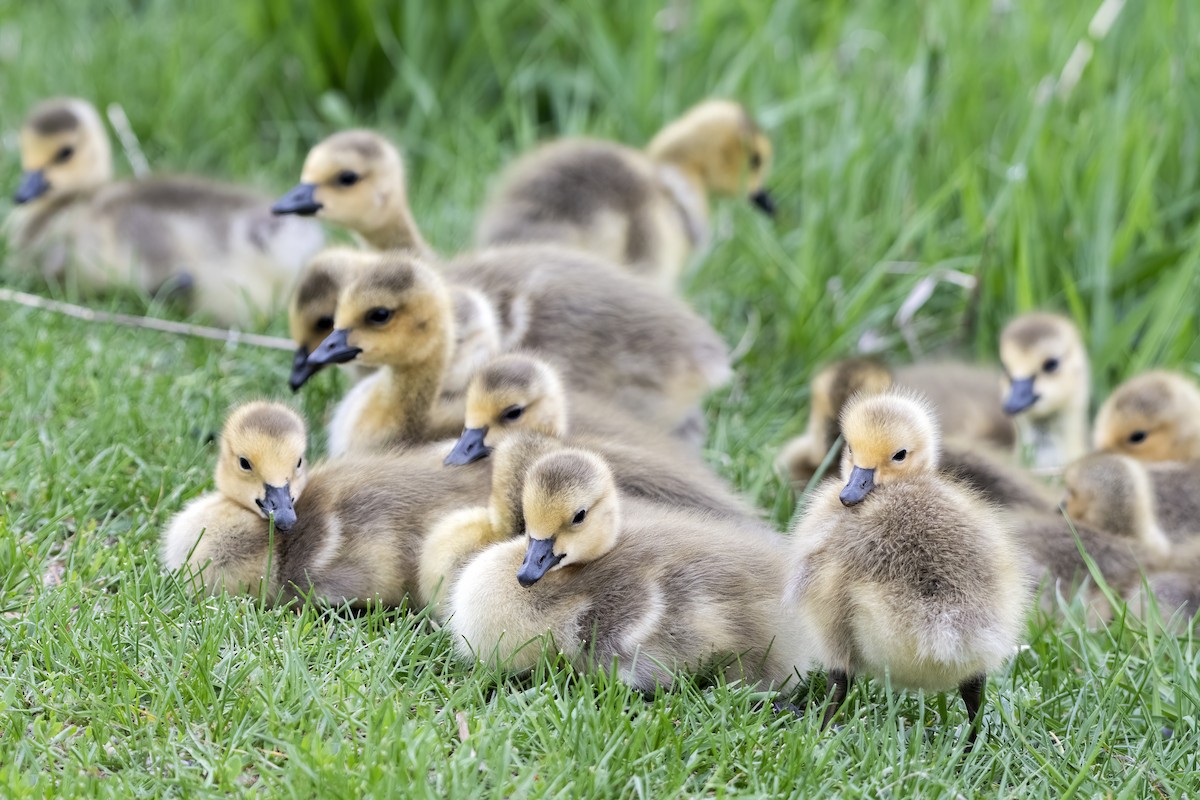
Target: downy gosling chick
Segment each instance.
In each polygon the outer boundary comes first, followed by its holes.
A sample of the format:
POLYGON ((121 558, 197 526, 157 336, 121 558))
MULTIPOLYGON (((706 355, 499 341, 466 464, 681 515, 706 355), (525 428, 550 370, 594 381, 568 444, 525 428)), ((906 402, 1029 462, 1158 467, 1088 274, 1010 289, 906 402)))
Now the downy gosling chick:
POLYGON ((425 537, 432 524, 463 505, 485 502, 491 485, 489 463, 445 474, 439 462, 445 446, 433 445, 389 456, 339 459, 318 465, 305 480, 304 425, 296 413, 278 404, 255 403, 235 410, 223 430, 216 471, 217 491, 191 501, 171 522, 163 535, 162 562, 168 569, 191 568, 209 593, 260 594, 277 603, 304 596, 330 604, 399 606, 408 594, 417 592, 419 559, 425 537), (266 515, 274 515, 275 529, 272 534, 266 515))
POLYGON ((1104 592, 1092 582, 1089 567, 1080 551, 1081 546, 1107 584, 1118 594, 1125 595, 1141 584, 1143 569, 1166 558, 1171 546, 1157 520, 1150 482, 1145 470, 1130 458, 1094 453, 1070 463, 1064 471, 1065 497, 1058 513, 1024 513, 1013 515, 1013 523, 1023 552, 1033 564, 1043 590, 1039 599, 1044 612, 1053 613, 1057 607, 1056 594, 1070 598, 1081 591, 1092 621, 1108 619, 1113 611, 1104 592))
MULTIPOLYGON (((1144 561, 1165 559, 1173 545, 1159 522, 1151 475, 1145 468, 1132 458, 1115 454, 1095 453, 1083 457, 1071 463, 1064 472, 1065 496, 1063 508, 1071 519, 1091 527, 1124 535, 1138 543, 1139 553, 1144 561)), ((1193 526, 1200 531, 1200 520, 1195 520, 1193 526)))
POLYGON ((829 672, 831 691, 824 723, 832 720, 855 675, 888 676, 898 686, 939 692, 957 688, 963 697, 971 724, 970 740, 973 744, 987 676, 1012 655, 1023 631, 1029 599, 1028 582, 1007 519, 975 493, 938 475, 939 435, 934 415, 925 403, 908 394, 891 392, 853 401, 844 412, 841 426, 847 441, 840 482, 824 483, 798 526, 794 539, 797 568, 791 589, 799 612, 813 620, 819 661, 829 672))
POLYGON ((565 449, 543 455, 528 470, 521 495, 527 535, 490 546, 468 562, 450 592, 450 624, 457 656, 466 660, 479 659, 512 672, 527 672, 538 662, 543 635, 550 634, 556 647, 579 669, 591 672, 615 667, 622 680, 644 692, 672 685, 676 671, 718 667, 729 677, 778 688, 808 669, 808 634, 799 618, 783 614, 780 599, 786 568, 786 543, 778 533, 697 512, 668 509, 620 497, 610 467, 598 456, 583 450, 565 449))
POLYGON ((149 294, 185 296, 191 308, 225 325, 250 325, 283 305, 286 292, 308 258, 322 246, 325 237, 317 224, 299 220, 279 220, 269 214, 269 199, 243 187, 187 177, 156 177, 114 182, 110 143, 103 123, 94 106, 80 99, 61 98, 46 101, 33 108, 19 133, 23 173, 5 229, 13 249, 51 281, 70 279, 86 291, 99 291, 115 286, 131 286, 149 294))
POLYGON ((1090 369, 1087 353, 1078 329, 1070 319, 1056 314, 1033 312, 1014 319, 1002 330, 999 354, 1010 384, 1003 408, 1016 419, 1019 435, 1018 452, 1027 456, 1035 469, 1056 472, 1087 452, 1090 390, 1090 369))
POLYGON ((586 250, 663 286, 673 288, 692 255, 706 246, 709 238, 709 195, 745 195, 766 214, 775 215, 775 206, 764 185, 772 157, 771 143, 744 107, 735 102, 712 99, 698 104, 657 134, 644 152, 612 142, 590 139, 568 139, 546 144, 519 159, 502 174, 481 216, 476 237, 480 246, 520 243, 554 243, 586 250))
POLYGON ((1130 379, 1117 388, 1104 403, 1097 414, 1095 430, 1095 445, 1097 450, 1109 450, 1126 454, 1143 461, 1200 461, 1200 385, 1185 375, 1157 369, 1130 379))
MULTIPOLYGON (((296 392, 323 366, 308 362, 307 357, 333 330, 338 296, 358 270, 375 262, 357 258, 349 250, 332 248, 313 258, 300 276, 289 307, 289 330, 297 346, 288 385, 296 392)), ((449 402, 465 393, 468 380, 475 369, 501 350, 499 321, 488 299, 479 291, 467 286, 450 286, 455 322, 455 338, 452 357, 442 384, 443 401, 449 402)), ((346 364, 356 379, 361 379, 373 371, 360 365, 346 364)))
POLYGON ((989 368, 956 362, 929 362, 903 366, 893 370, 884 361, 871 357, 851 357, 834 362, 818 372, 812 381, 810 414, 806 432, 787 443, 781 450, 776 463, 777 471, 800 489, 812 479, 840 434, 839 418, 852 396, 882 393, 893 386, 918 392, 928 399, 946 437, 1011 449, 1016 435, 1012 423, 1004 413, 995 392, 1002 374, 989 368))
POLYGON ((519 431, 565 441, 568 445, 593 450, 605 459, 615 474, 619 490, 626 496, 726 515, 756 517, 752 508, 679 441, 638 422, 620 410, 576 394, 570 400, 557 369, 532 354, 507 354, 491 360, 475 374, 468 387, 464 428, 456 445, 446 459, 446 465, 463 465, 487 456, 491 449, 519 431))
POLYGON ((400 251, 373 253, 340 248, 323 251, 317 261, 355 263, 339 294, 332 332, 307 356, 306 370, 335 363, 352 362, 378 370, 351 388, 335 409, 328 429, 328 449, 332 458, 351 453, 369 453, 451 437, 462 429, 461 404, 441 404, 442 382, 450 364, 455 340, 453 307, 449 290, 437 273, 411 256, 400 251))
POLYGON ((162 538, 162 563, 171 570, 189 564, 196 568, 201 581, 208 591, 255 594, 264 580, 269 548, 269 520, 273 519, 276 539, 292 529, 298 520, 294 505, 304 490, 307 479, 305 457, 308 435, 303 421, 293 409, 277 403, 251 402, 238 407, 229 415, 220 436, 215 474, 216 491, 195 499, 173 518, 162 538))
POLYGON ((398 150, 382 136, 370 130, 350 130, 334 134, 313 147, 303 165, 300 183, 276 202, 272 209, 276 215, 291 214, 316 217, 350 229, 375 250, 401 249, 426 257, 433 256, 433 251, 421 234, 412 215, 407 194, 405 166, 398 150))

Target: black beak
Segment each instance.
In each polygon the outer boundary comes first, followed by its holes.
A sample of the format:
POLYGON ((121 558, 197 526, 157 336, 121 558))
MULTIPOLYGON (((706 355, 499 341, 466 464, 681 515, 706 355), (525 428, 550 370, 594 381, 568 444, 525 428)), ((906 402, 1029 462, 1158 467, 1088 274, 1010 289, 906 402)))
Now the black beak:
POLYGON ((1004 412, 1009 415, 1015 415, 1020 413, 1034 405, 1040 397, 1034 391, 1034 377, 1022 379, 1012 379, 1010 393, 1006 399, 1003 408, 1004 412))
POLYGON ((553 554, 554 537, 546 539, 540 539, 530 538, 526 555, 517 575, 518 582, 524 587, 528 588, 542 578, 549 570, 563 559, 564 555, 557 555, 553 554))
POLYGON ((874 479, 875 469, 866 469, 855 466, 845 487, 839 495, 840 500, 844 506, 848 507, 856 505, 862 502, 875 487, 874 479))
POLYGON ((314 375, 322 369, 322 365, 310 364, 307 359, 309 354, 306 348, 302 346, 296 350, 291 371, 289 377, 289 385, 293 392, 297 391, 314 375))
POLYGON ((261 510, 269 516, 273 516, 276 528, 281 531, 289 531, 296 523, 297 519, 288 485, 277 487, 265 483, 265 500, 256 500, 261 510))
POLYGON ((31 170, 23 173, 17 190, 13 197, 16 204, 20 205, 38 198, 50 189, 50 185, 46 180, 42 170, 31 170))
POLYGON ((353 360, 362 352, 361 348, 350 346, 347 341, 349 329, 336 329, 326 337, 306 359, 306 368, 314 368, 313 371, 327 365, 345 363, 353 360))
POLYGON ((767 189, 762 188, 750 194, 749 199, 753 205, 769 217, 774 218, 777 213, 777 205, 767 189))
POLYGON ((300 183, 278 200, 272 207, 272 213, 277 215, 290 214, 295 214, 303 216, 311 216, 322 208, 322 204, 316 201, 314 195, 317 185, 309 183, 300 183))
POLYGON ((487 426, 477 428, 465 428, 459 438, 454 447, 444 460, 444 464, 448 466, 452 465, 459 466, 469 464, 488 456, 492 449, 485 444, 485 438, 488 430, 487 426))

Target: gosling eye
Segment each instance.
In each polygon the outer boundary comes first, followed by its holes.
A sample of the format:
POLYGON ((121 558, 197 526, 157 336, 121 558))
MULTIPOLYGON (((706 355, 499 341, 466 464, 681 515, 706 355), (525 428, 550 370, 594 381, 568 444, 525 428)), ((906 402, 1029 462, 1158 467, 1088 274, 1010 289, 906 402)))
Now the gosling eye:
POLYGON ((252 469, 252 464, 245 456, 239 458, 239 465, 242 470, 249 473, 252 469))
POLYGON ((1131 433, 1128 438, 1129 442, 1133 444, 1139 444, 1145 441, 1148 435, 1147 431, 1139 430, 1131 433))
POLYGON ((349 170, 342 170, 336 177, 336 181, 340 186, 347 187, 355 185, 360 180, 360 176, 356 172, 349 170))
POLYGON ((1057 371, 1060 365, 1058 358, 1049 358, 1044 361, 1042 367, 1044 372, 1048 373, 1053 373, 1057 371))
POLYGON ((907 449, 902 449, 893 454, 892 460, 896 462, 902 462, 906 459, 907 455, 907 449))
POLYGON ((572 525, 579 525, 586 519, 587 513, 587 509, 580 509, 574 516, 572 520, 572 525))
POLYGON ((502 419, 506 421, 515 421, 521 418, 524 412, 525 408, 519 405, 514 405, 505 409, 502 413, 502 419))
POLYGON ((302 467, 303 461, 303 457, 300 457, 300 458, 297 463, 296 468, 298 469, 302 467))
POLYGON ((55 163, 64 163, 74 156, 74 146, 66 145, 59 149, 54 158, 55 163))
POLYGON ((330 316, 322 316, 316 320, 314 327, 316 331, 323 331, 332 330, 334 323, 334 319, 330 316))
POLYGON ((393 312, 389 309, 380 307, 370 309, 367 313, 365 318, 368 323, 374 325, 381 325, 386 323, 391 319, 393 312))
POLYGON ((749 162, 750 169, 758 170, 762 165, 762 157, 758 152, 754 152, 750 155, 749 162))

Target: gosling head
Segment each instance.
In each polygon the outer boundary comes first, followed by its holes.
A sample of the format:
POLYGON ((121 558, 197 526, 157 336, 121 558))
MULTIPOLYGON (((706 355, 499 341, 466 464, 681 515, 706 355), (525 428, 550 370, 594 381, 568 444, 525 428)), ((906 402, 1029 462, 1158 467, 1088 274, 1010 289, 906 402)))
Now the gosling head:
POLYGON ((218 461, 215 475, 217 488, 221 494, 265 518, 274 518, 275 527, 282 531, 289 531, 297 522, 294 504, 299 498, 306 482, 305 450, 307 437, 304 422, 295 411, 282 404, 267 402, 251 402, 236 408, 229 416, 221 434, 218 461))
POLYGON ((745 195, 759 210, 773 217, 777 207, 764 185, 772 160, 772 145, 743 105, 728 100, 710 99, 697 105, 662 129, 649 144, 647 151, 653 159, 677 165, 699 178, 707 192, 725 196, 745 195))
POLYGON ((868 357, 854 357, 840 360, 822 369, 813 380, 812 389, 813 410, 832 423, 831 440, 837 436, 837 420, 853 397, 882 394, 891 387, 893 380, 892 373, 886 364, 879 359, 868 357))
POLYGON ((305 268, 298 281, 289 306, 288 322, 291 336, 297 345, 289 384, 295 392, 322 367, 307 362, 308 357, 333 330, 338 294, 370 259, 367 254, 345 249, 328 249, 315 256, 305 268))
MULTIPOLYGON (((339 293, 334 320, 334 329, 308 356, 307 363, 318 367, 355 360, 367 366, 386 366, 405 369, 439 360, 443 370, 453 343, 453 318, 449 293, 440 276, 418 258, 400 250, 380 253, 358 253, 354 255, 363 265, 339 293)), ((349 258, 352 251, 337 250, 331 257, 349 258)))
POLYGON ((566 434, 567 414, 565 394, 561 379, 555 369, 541 359, 523 354, 508 354, 493 359, 475 373, 468 385, 464 429, 454 448, 444 461, 448 465, 462 465, 471 463, 488 455, 491 449, 485 442, 497 445, 513 432, 521 430, 534 431, 558 438, 566 434))
POLYGON ((13 199, 19 205, 96 188, 111 179, 112 171, 110 143, 102 121, 96 109, 86 101, 70 98, 58 98, 42 102, 30 112, 20 131, 20 151, 23 174, 13 199))
POLYGON ((368 236, 394 223, 398 210, 407 209, 406 178, 403 162, 397 149, 379 134, 366 130, 351 130, 334 134, 313 147, 305 160, 299 184, 276 202, 272 209, 277 214, 314 215, 368 236))
POLYGON ((1200 387, 1186 376, 1166 371, 1151 371, 1129 380, 1117 388, 1104 403, 1097 415, 1094 436, 1096 449, 1123 453, 1143 461, 1200 460, 1200 387))
POLYGON ((572 449, 564 449, 543 456, 534 463, 526 476, 522 496, 527 538, 527 553, 516 577, 522 586, 530 587, 552 570, 593 561, 611 550, 616 543, 620 522, 619 500, 612 472, 601 458, 589 452, 572 449))
POLYGON ((843 456, 843 473, 846 483, 839 497, 843 505, 849 507, 861 503, 877 487, 927 473, 937 468, 940 455, 940 432, 935 416, 924 401, 913 395, 892 391, 884 394, 853 398, 844 411, 841 424, 846 446, 843 456))
POLYGON ((1000 343, 1000 356, 1008 381, 1008 392, 1004 404, 1004 411, 1010 415, 1025 414, 1034 419, 1047 419, 1072 408, 1087 407, 1090 379, 1088 359, 1079 331, 1071 320, 1058 315, 1036 312, 1013 319, 1002 331, 1000 343))
POLYGON ((1149 475, 1144 467, 1132 458, 1112 453, 1094 453, 1076 460, 1067 466, 1064 472, 1065 497, 1061 506, 1073 520, 1098 529, 1134 538, 1165 553, 1169 544, 1157 526, 1153 489, 1149 475))

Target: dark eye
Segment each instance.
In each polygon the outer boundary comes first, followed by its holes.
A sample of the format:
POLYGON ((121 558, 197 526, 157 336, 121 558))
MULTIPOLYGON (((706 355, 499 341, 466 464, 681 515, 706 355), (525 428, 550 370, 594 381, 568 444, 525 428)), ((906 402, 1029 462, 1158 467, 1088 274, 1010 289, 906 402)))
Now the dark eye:
POLYGON ((303 458, 302 457, 298 460, 297 465, 297 470, 301 467, 303 462, 303 458))
POLYGON ((61 148, 56 154, 54 159, 56 163, 63 163, 69 160, 74 155, 74 147, 69 145, 61 148))
POLYGON ((360 177, 357 173, 349 170, 345 170, 336 175, 336 181, 339 185, 347 187, 355 185, 359 181, 360 177))
POLYGON ((572 520, 572 525, 579 525, 585 520, 587 513, 587 509, 580 509, 574 516, 572 520))
POLYGON ((315 330, 320 331, 325 331, 333 329, 334 321, 331 316, 322 316, 315 321, 315 330))
POLYGON ((1059 367, 1059 360, 1056 358, 1049 358, 1042 365, 1044 373, 1054 373, 1059 367))
POLYGON ((1129 435, 1129 441, 1134 444, 1138 444, 1145 441, 1148 435, 1146 431, 1138 430, 1140 431, 1135 431, 1129 435))
POLYGON ((251 463, 248 459, 244 457, 239 457, 239 464, 242 470, 247 472, 251 471, 252 467, 251 463))
POLYGON ((507 421, 513 421, 517 420, 522 416, 525 409, 523 406, 515 405, 505 409, 502 413, 502 418, 507 421))
POLYGON ((368 323, 375 325, 380 325, 384 324, 390 320, 393 312, 390 309, 379 307, 368 310, 365 318, 368 323))
POLYGON ((892 457, 893 461, 900 462, 904 461, 907 457, 907 453, 906 449, 901 449, 895 453, 892 457))
POLYGON ((750 168, 756 170, 760 168, 762 164, 762 156, 757 152, 755 152, 750 155, 749 164, 750 168))

